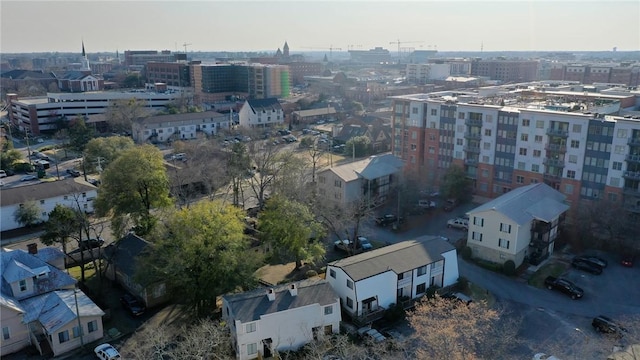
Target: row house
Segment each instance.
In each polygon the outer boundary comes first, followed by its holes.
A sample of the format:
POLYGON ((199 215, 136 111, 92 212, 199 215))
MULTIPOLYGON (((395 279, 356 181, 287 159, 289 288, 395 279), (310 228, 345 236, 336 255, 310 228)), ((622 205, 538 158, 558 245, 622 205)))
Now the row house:
POLYGON ((205 134, 209 137, 215 135, 222 130, 226 130, 230 129, 231 123, 230 116, 213 111, 199 112, 152 116, 138 119, 132 123, 132 134, 133 140, 137 143, 153 142, 154 143, 163 143, 174 140, 184 140, 195 139, 199 133, 205 134))

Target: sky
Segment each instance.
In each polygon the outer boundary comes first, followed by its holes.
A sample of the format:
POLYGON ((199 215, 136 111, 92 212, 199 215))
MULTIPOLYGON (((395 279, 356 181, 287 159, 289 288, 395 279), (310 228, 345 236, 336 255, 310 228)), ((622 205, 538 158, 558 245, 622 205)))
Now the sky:
POLYGON ((56 52, 80 52, 83 40, 88 53, 120 50, 161 50, 184 51, 186 43, 187 51, 274 51, 287 41, 291 52, 321 50, 346 51, 350 49, 365 50, 378 46, 397 52, 398 45, 391 42, 402 41, 401 47, 419 50, 458 51, 532 51, 609 51, 616 47, 618 51, 640 51, 640 0, 521 1, 517 0, 489 1, 424 0, 418 1, 317 1, 307 0, 285 1, 159 1, 120 1, 102 0, 62 1, 0 0, 0 53, 56 52))

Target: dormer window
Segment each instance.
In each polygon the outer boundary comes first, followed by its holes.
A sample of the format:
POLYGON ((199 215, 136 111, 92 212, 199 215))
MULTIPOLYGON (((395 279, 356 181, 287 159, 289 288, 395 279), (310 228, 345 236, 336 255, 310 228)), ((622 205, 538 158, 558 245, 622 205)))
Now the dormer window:
POLYGON ((28 291, 27 290, 27 284, 25 279, 19 281, 19 288, 20 292, 28 291))

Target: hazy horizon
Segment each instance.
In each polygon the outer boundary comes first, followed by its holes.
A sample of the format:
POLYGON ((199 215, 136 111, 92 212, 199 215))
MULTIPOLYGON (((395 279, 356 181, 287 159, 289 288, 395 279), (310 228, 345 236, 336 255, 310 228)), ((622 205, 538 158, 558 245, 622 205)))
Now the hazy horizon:
POLYGON ((640 50, 640 1, 397 1, 249 1, 28 1, 3 0, 0 4, 0 53, 80 52, 82 40, 88 53, 134 50, 159 50, 184 51, 184 42, 189 52, 227 51, 232 52, 274 51, 287 41, 291 52, 328 51, 332 46, 334 53, 350 49, 365 50, 379 46, 397 53, 397 44, 390 43, 401 40, 401 47, 422 50, 436 49, 441 52, 456 51, 527 51, 611 51, 615 46, 619 52, 640 50))

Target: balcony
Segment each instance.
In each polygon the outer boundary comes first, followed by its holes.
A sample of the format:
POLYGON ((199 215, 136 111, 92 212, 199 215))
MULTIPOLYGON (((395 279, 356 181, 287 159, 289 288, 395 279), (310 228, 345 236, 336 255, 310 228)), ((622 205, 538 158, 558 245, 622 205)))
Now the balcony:
POLYGON ((627 187, 623 188, 623 194, 627 196, 631 196, 640 197, 640 188, 636 188, 627 187))
POLYGON ((474 119, 466 119, 465 121, 465 125, 470 126, 481 127, 482 125, 482 120, 474 119))
POLYGON ((366 325, 383 318, 385 312, 385 308, 381 306, 377 306, 375 310, 363 311, 362 315, 358 316, 354 316, 353 321, 360 326, 366 325))
POLYGON ((625 160, 628 162, 633 162, 640 163, 640 155, 634 155, 628 154, 630 155, 626 155, 625 160))
MULTIPOLYGON (((477 172, 473 171, 475 172, 466 172, 465 174, 467 178, 472 179, 477 179, 477 172)), ((475 170, 474 168, 473 170, 475 170)))
POLYGON ((624 208, 628 211, 635 213, 640 213, 640 205, 626 205, 624 208))
POLYGON ((640 171, 638 172, 629 171, 625 171, 623 177, 630 180, 636 180, 640 181, 640 171))
POLYGON ((548 151, 555 152, 566 153, 566 145, 554 144, 547 144, 544 148, 548 151))
POLYGON ((478 159, 465 159, 464 161, 465 165, 473 166, 477 166, 478 164, 478 159))
POLYGON ((465 133, 464 134, 464 138, 476 140, 481 140, 481 136, 483 136, 479 133, 475 133, 467 132, 465 133))
POLYGON ((553 128, 548 128, 546 132, 548 134, 547 135, 556 137, 567 138, 568 136, 568 131, 566 130, 557 129, 553 128))
POLYGON ((543 164, 547 166, 559 168, 563 168, 564 166, 564 160, 559 159, 545 158, 543 160, 543 164))
POLYGON ((464 146, 463 150, 467 152, 476 153, 480 153, 480 147, 478 146, 464 146))
POLYGON ((628 145, 633 146, 640 146, 640 138, 632 138, 628 139, 628 145))
POLYGON ((558 182, 561 180, 561 176, 557 174, 548 173, 544 173, 546 174, 543 174, 543 179, 549 181, 554 182, 558 182))

